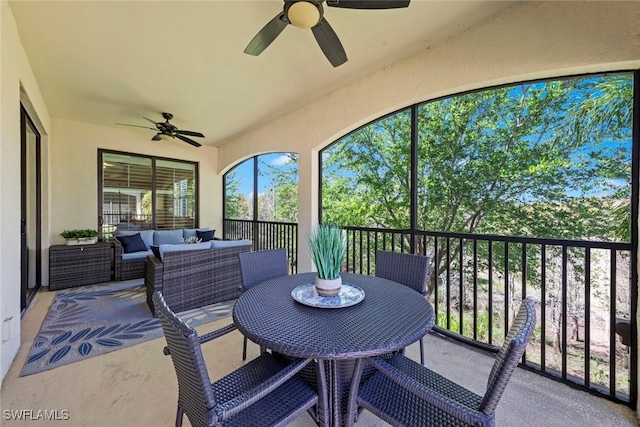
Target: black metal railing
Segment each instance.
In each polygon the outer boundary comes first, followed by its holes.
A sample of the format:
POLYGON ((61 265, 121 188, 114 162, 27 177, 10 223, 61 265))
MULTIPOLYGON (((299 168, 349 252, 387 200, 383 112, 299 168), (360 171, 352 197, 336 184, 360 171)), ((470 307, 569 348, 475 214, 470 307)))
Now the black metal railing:
POLYGON ((131 212, 123 211, 103 211, 100 218, 99 231, 102 237, 106 238, 111 237, 120 226, 121 229, 140 230, 148 229, 152 228, 151 215, 141 214, 132 214, 131 212))
POLYGON ((296 223, 273 222, 263 221, 243 220, 225 219, 223 223, 223 239, 248 239, 252 240, 252 250, 266 250, 284 248, 287 250, 291 275, 297 273, 298 247, 298 227, 296 223))
POLYGON ((460 340, 494 351, 499 348, 522 299, 530 295, 538 302, 538 324, 522 361, 523 366, 572 385, 632 406, 635 399, 637 369, 630 362, 635 345, 623 345, 636 342, 630 335, 635 329, 635 303, 632 299, 633 278, 631 244, 621 243, 434 232, 351 227, 342 227, 346 230, 348 243, 345 270, 365 274, 375 274, 375 250, 382 250, 421 254, 431 257, 430 295, 436 314, 436 330, 460 340), (616 325, 627 323, 627 328, 618 328, 621 337, 616 334, 616 325))
MULTIPOLYGON (((637 370, 630 361, 635 348, 635 338, 631 336, 636 327, 633 314, 637 311, 630 291, 638 283, 633 283, 631 243, 622 243, 417 231, 353 227, 343 227, 347 235, 347 251, 344 270, 362 274, 375 274, 375 251, 380 250, 422 254, 432 258, 428 297, 436 309, 436 331, 464 342, 495 352, 502 343, 521 300, 529 295, 537 301, 538 322, 522 362, 524 367, 571 385, 628 405, 635 402, 637 370)), ((224 239, 248 238, 252 240, 254 250, 284 248, 288 251, 292 273, 297 272, 297 224, 244 220, 224 220, 224 239)))

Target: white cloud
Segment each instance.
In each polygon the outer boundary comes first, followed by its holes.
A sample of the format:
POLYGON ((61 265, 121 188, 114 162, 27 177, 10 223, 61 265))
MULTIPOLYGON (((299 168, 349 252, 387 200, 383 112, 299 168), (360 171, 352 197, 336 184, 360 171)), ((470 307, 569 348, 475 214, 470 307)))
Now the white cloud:
POLYGON ((273 160, 271 163, 273 165, 280 166, 284 165, 288 163, 290 159, 290 157, 286 155, 281 155, 273 160))

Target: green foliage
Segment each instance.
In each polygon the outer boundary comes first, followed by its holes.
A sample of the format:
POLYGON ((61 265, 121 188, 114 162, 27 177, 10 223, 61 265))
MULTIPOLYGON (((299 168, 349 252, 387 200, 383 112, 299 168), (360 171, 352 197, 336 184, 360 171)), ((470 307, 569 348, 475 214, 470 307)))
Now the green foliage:
POLYGON ((91 229, 75 229, 71 230, 65 230, 59 235, 66 239, 90 238, 97 237, 99 234, 97 230, 91 229))
POLYGON ((227 174, 225 182, 226 187, 225 202, 226 218, 233 219, 253 219, 253 213, 252 202, 243 194, 239 190, 242 177, 239 176, 238 169, 235 169, 227 174))
MULTIPOLYGON (((629 202, 630 192, 632 79, 630 74, 539 82, 469 93, 422 104, 417 109, 418 154, 417 229, 429 231, 611 241, 628 240, 629 202)), ((323 152, 322 196, 322 221, 335 224, 388 229, 407 229, 410 225, 410 170, 411 112, 405 110, 381 119, 342 138, 323 152)), ((450 256, 447 260, 446 239, 441 239, 433 273, 438 276, 454 262, 461 249, 456 239, 452 241, 450 256)), ((507 266, 510 274, 522 269, 515 249, 505 265, 504 251, 494 247, 494 267, 497 275, 507 266)), ((416 252, 433 251, 434 239, 427 238, 416 247, 416 252)), ((488 247, 480 247, 479 259, 486 259, 488 247)), ((527 279, 535 281, 533 263, 527 279)))
MULTIPOLYGON (((463 325, 462 332, 460 332, 460 322, 459 313, 450 313, 449 318, 449 330, 456 333, 460 333, 464 336, 473 338, 473 313, 465 311, 463 314, 463 325)), ((477 334, 477 340, 483 342, 489 343, 489 314, 485 311, 478 311, 476 320, 477 334)), ((501 326, 499 319, 494 319, 492 343, 501 342, 504 338, 504 330, 501 326)), ((447 328, 447 319, 446 312, 439 312, 435 323, 443 328, 447 328)))
POLYGON ((258 204, 259 219, 267 221, 288 222, 297 222, 298 206, 298 155, 295 153, 282 153, 282 157, 286 158, 286 162, 280 162, 277 164, 271 164, 264 162, 259 163, 259 172, 261 176, 267 177, 271 180, 272 188, 268 189, 259 199, 258 204))
POLYGON ((151 218, 152 214, 152 192, 150 191, 146 191, 141 200, 140 207, 142 214, 144 214, 146 218, 151 218))
MULTIPOLYGON (((298 156, 294 153, 282 153, 280 160, 275 164, 264 161, 262 156, 258 156, 258 171, 259 179, 265 177, 273 184, 258 195, 258 215, 257 220, 283 222, 297 222, 298 204, 298 156)), ((253 219, 253 199, 247 194, 241 193, 240 188, 242 182, 253 182, 253 176, 241 175, 240 170, 241 163, 226 175, 225 184, 226 194, 225 198, 226 218, 233 219, 253 219)), ((251 158, 244 162, 253 162, 255 158, 251 158)))
POLYGON ((319 225, 307 235, 307 241, 313 261, 317 269, 319 278, 331 280, 338 278, 346 250, 346 236, 340 227, 329 225, 319 225))

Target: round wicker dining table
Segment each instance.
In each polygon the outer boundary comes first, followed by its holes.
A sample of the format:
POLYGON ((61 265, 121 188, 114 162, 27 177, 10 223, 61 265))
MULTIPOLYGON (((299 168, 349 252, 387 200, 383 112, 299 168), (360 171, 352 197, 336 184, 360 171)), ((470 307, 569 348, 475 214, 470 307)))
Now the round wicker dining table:
POLYGON ((271 279, 249 289, 236 301, 233 311, 233 318, 239 330, 251 340, 272 351, 292 357, 324 359, 327 371, 331 425, 342 425, 349 387, 355 361, 359 358, 385 354, 402 349, 418 340, 429 332, 434 322, 433 308, 423 295, 404 285, 379 277, 346 273, 341 274, 343 282, 359 286, 365 293, 365 298, 354 306, 339 308, 319 308, 302 304, 294 300, 291 294, 293 289, 300 285, 314 282, 315 273, 304 273, 271 279))

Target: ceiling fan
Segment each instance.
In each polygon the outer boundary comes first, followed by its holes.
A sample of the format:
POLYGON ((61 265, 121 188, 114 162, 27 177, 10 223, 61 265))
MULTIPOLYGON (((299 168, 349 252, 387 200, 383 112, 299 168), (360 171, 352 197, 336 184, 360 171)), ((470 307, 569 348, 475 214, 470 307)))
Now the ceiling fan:
MULTIPOLYGON (((287 25, 291 24, 299 28, 311 29, 321 49, 329 61, 334 67, 338 67, 347 61, 347 57, 343 47, 337 35, 324 17, 324 9, 322 4, 325 0, 284 0, 284 9, 264 26, 251 41, 245 49, 244 53, 255 56, 259 55, 277 38, 287 25)), ((326 0, 326 6, 332 7, 356 9, 385 9, 404 8, 409 6, 410 0, 326 0)))
POLYGON ((161 140, 163 136, 173 138, 177 138, 196 147, 200 147, 201 144, 185 136, 185 135, 205 138, 202 133, 193 131, 181 130, 169 122, 174 116, 170 113, 163 112, 162 115, 166 121, 164 122, 156 122, 148 118, 142 117, 146 120, 154 124, 155 128, 145 126, 117 123, 119 125, 138 127, 157 131, 157 134, 150 140, 157 141, 161 140))

